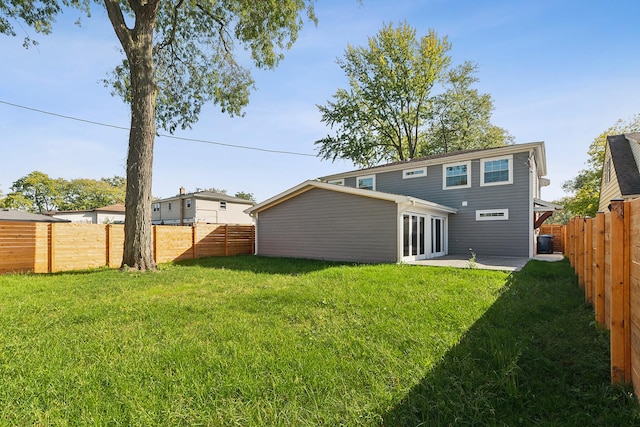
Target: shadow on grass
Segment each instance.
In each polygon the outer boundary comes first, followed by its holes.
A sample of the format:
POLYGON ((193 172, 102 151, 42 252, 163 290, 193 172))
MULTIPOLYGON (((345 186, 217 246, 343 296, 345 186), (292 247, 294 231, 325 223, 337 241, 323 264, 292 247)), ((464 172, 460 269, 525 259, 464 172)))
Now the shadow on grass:
POLYGON ((595 328, 592 309, 584 303, 583 293, 577 285, 575 276, 566 260, 554 263, 532 261, 521 271, 512 275, 498 299, 486 313, 401 402, 384 415, 384 426, 491 425, 607 425, 616 426, 639 425, 638 406, 633 396, 624 388, 610 385, 608 334, 595 328))
POLYGON ((210 268, 225 269, 243 271, 249 271, 257 273, 295 275, 299 275, 338 266, 351 266, 355 263, 346 263, 317 260, 290 258, 263 257, 252 255, 235 255, 237 256, 203 258, 181 261, 175 264, 187 266, 198 266, 206 268, 210 268))

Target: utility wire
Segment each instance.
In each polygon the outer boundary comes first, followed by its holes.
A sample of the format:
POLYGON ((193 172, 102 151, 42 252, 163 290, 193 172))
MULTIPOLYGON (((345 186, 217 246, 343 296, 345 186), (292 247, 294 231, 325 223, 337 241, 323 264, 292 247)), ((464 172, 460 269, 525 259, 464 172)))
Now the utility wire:
MULTIPOLYGON (((313 154, 281 150, 268 149, 250 146, 217 142, 201 139, 181 137, 167 134, 157 134, 157 136, 166 138, 192 142, 204 143, 221 146, 258 151, 280 154, 284 154, 311 157, 317 157, 313 154)), ((119 126, 80 118, 61 114, 34 108, 5 101, 0 100, 0 104, 4 104, 10 106, 57 117, 81 122, 90 124, 100 126, 129 131, 130 127, 119 126)))

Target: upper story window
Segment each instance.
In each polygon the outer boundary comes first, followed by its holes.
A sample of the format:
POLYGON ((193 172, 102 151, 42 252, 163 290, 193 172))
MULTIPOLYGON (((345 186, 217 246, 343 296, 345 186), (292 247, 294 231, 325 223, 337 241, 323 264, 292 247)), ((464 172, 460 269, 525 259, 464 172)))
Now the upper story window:
POLYGON ((466 162, 452 163, 443 165, 443 189, 464 188, 471 187, 471 179, 470 175, 471 167, 471 161, 466 162))
POLYGON ((155 203, 152 205, 153 211, 154 212, 159 212, 160 210, 160 205, 159 203, 155 203))
POLYGON ((358 177, 356 178, 356 182, 357 188, 371 190, 375 190, 375 175, 371 175, 369 176, 364 176, 358 177))
POLYGON ((427 170, 426 166, 421 168, 417 168, 413 169, 403 170, 403 179, 407 179, 421 177, 427 176, 427 170))
POLYGON ((191 208, 192 205, 191 200, 192 199, 185 199, 185 207, 187 208, 191 208))
POLYGON ((505 156, 501 157, 481 159, 481 180, 480 185, 483 186, 509 184, 513 183, 513 167, 512 169, 513 160, 513 156, 505 156))
POLYGON ((328 182, 329 184, 340 185, 344 186, 345 184, 345 180, 343 179, 337 179, 335 180, 329 180, 328 182))
POLYGON ((172 209, 172 202, 168 202, 168 210, 171 211, 172 209))
POLYGON ((219 205, 220 210, 226 210, 227 205, 226 202, 227 201, 221 201, 220 200, 219 205))

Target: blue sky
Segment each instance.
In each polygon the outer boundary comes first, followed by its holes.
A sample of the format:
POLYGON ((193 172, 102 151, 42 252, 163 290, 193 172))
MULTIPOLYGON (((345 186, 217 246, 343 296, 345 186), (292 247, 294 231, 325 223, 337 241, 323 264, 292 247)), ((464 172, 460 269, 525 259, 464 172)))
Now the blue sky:
MULTIPOLYGON (((306 156, 271 153, 160 137, 155 142, 153 196, 172 197, 182 185, 189 191, 209 187, 254 193, 259 202, 306 180, 355 168, 347 161, 333 163, 315 158, 314 142, 330 132, 321 122, 316 104, 326 104, 339 87, 346 87, 346 81, 335 61, 342 56, 347 45, 364 45, 368 37, 375 36, 385 23, 406 21, 423 36, 431 28, 451 41, 453 64, 472 61, 479 65, 477 89, 494 97, 493 123, 508 130, 518 143, 545 141, 550 187, 543 188, 543 199, 552 200, 563 197, 562 183, 576 175, 585 165, 589 143, 619 119, 628 119, 640 112, 640 59, 637 51, 640 40, 640 27, 634 22, 640 14, 640 1, 456 1, 362 0, 317 0, 318 27, 309 22, 278 68, 272 71, 252 71, 257 87, 242 118, 229 118, 212 105, 204 109, 197 124, 191 130, 175 132, 178 136, 228 144, 311 154, 306 156)), ((75 10, 60 18, 51 36, 38 35, 25 26, 17 27, 18 37, 0 37, 3 64, 0 68, 0 101, 124 127, 129 126, 129 108, 99 82, 120 59, 117 41, 104 10, 96 8, 80 28, 72 24, 79 15, 75 10), (21 41, 26 32, 40 41, 38 48, 23 49, 21 41)), ((63 119, 0 103, 0 134, 2 138, 0 176, 0 192, 9 193, 12 182, 34 170, 67 179, 124 176, 128 135, 126 131, 63 119)))

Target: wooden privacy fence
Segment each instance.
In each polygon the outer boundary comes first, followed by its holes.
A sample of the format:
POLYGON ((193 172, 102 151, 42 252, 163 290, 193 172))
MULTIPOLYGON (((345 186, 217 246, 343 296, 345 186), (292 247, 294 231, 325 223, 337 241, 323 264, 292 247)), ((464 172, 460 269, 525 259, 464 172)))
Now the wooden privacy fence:
POLYGON ((553 251, 556 252, 564 253, 565 241, 565 226, 560 224, 542 224, 539 229, 539 235, 553 235, 553 251))
POLYGON ((610 330, 611 382, 632 382, 636 395, 640 396, 640 198, 633 201, 612 200, 607 213, 598 212, 596 218, 574 218, 566 226, 566 254, 577 274, 579 285, 585 292, 585 298, 594 308, 596 321, 610 330))
MULTIPOLYGON (((124 242, 124 225, 56 223, 18 222, 0 222, 0 273, 29 271, 41 273, 66 271, 107 266, 111 268, 119 268, 122 261, 124 242)), ((253 225, 223 225, 207 224, 186 227, 168 226, 153 226, 153 248, 154 258, 157 263, 214 256, 225 256, 254 253, 255 230, 253 225)))

